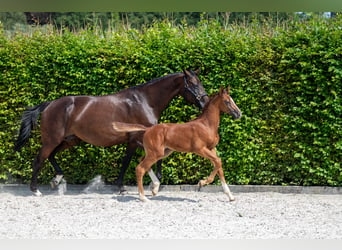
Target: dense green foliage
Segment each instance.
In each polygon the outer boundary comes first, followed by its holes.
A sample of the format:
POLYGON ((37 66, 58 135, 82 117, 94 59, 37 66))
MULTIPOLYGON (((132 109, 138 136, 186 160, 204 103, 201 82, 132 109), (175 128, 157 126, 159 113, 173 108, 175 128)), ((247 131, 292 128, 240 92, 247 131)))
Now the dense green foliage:
POLYGON ((281 12, 196 12, 0 12, 0 21, 3 25, 5 30, 16 30, 19 28, 23 29, 27 28, 26 24, 33 25, 43 25, 48 23, 59 29, 64 28, 74 31, 76 30, 95 27, 104 30, 110 30, 116 27, 136 28, 140 29, 145 26, 149 26, 155 22, 166 20, 178 25, 185 21, 190 25, 195 25, 203 19, 215 19, 223 25, 227 25, 231 23, 249 23, 256 20, 261 21, 267 19, 277 20, 278 22, 290 19, 300 14, 281 12))
MULTIPOLYGON (((171 73, 180 71, 184 68, 201 68, 200 78, 208 93, 214 93, 221 86, 231 85, 233 98, 243 113, 241 120, 234 120, 226 114, 222 116, 220 130, 221 140, 217 148, 223 162, 226 179, 231 184, 329 185, 337 186, 342 184, 341 162, 342 158, 342 81, 342 19, 338 17, 333 19, 313 18, 309 20, 283 23, 266 22, 261 24, 257 22, 247 25, 229 25, 224 27, 216 21, 202 20, 195 28, 185 24, 177 27, 169 22, 159 22, 140 31, 133 29, 112 31, 99 34, 93 30, 74 33, 66 31, 62 33, 51 29, 40 29, 29 35, 21 32, 8 37, 4 32, 0 33, 0 181, 5 182, 28 182, 31 175, 31 163, 39 148, 39 130, 35 131, 28 145, 17 153, 13 153, 13 144, 20 124, 19 120, 24 108, 67 95, 101 95, 111 93, 171 73)), ((68 183, 84 183, 100 173, 109 183, 116 179, 124 152, 124 145, 105 148, 84 145, 62 152, 57 156, 66 174, 68 183)), ((191 154, 175 153, 164 160, 163 184, 196 183, 213 169, 209 161, 191 154)), ((169 107, 163 114, 161 122, 183 122, 195 118, 200 112, 197 108, 187 105, 181 97, 172 101, 169 107)), ((125 181, 130 184, 135 184, 134 168, 143 152, 139 152, 128 170, 125 181)), ((51 164, 47 162, 39 179, 39 183, 47 183, 53 176, 51 164)))

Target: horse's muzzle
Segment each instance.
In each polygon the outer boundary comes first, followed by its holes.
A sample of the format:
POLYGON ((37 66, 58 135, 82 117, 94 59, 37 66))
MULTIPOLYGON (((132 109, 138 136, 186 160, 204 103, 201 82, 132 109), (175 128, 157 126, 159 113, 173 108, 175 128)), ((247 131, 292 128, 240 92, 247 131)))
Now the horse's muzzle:
POLYGON ((209 102, 210 98, 209 99, 208 95, 202 95, 201 98, 198 99, 198 107, 202 109, 203 109, 207 102, 209 102))

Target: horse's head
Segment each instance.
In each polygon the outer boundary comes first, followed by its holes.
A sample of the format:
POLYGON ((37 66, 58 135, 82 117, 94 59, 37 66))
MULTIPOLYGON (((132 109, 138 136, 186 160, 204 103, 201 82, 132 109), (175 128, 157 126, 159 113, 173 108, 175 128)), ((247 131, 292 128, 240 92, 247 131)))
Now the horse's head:
POLYGON ((203 108, 205 105, 209 100, 209 98, 202 84, 197 75, 199 72, 199 70, 194 71, 190 70, 184 70, 184 75, 183 79, 184 83, 184 86, 180 92, 180 94, 184 97, 187 102, 192 103, 199 107, 199 108, 203 108))
POLYGON ((233 116, 234 119, 240 119, 242 115, 241 111, 240 110, 237 106, 232 98, 229 93, 230 92, 230 88, 229 85, 227 89, 221 88, 219 92, 219 96, 222 98, 221 110, 221 111, 229 114, 233 116))

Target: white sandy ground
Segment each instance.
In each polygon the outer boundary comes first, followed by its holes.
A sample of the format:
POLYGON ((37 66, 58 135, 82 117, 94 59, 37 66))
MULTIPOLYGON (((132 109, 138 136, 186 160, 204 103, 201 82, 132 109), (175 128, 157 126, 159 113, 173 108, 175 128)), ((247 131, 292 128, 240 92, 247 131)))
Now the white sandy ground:
POLYGON ((137 191, 131 190, 125 195, 119 195, 115 193, 101 192, 87 188, 84 192, 69 190, 63 195, 57 191, 45 191, 43 197, 35 197, 21 187, 8 190, 0 190, 0 239, 342 239, 342 195, 300 194, 286 194, 271 192, 234 193, 237 200, 229 203, 226 196, 221 192, 202 192, 187 191, 173 192, 161 190, 157 196, 151 197, 150 192, 146 191, 147 196, 152 202, 144 203, 139 201, 137 191))

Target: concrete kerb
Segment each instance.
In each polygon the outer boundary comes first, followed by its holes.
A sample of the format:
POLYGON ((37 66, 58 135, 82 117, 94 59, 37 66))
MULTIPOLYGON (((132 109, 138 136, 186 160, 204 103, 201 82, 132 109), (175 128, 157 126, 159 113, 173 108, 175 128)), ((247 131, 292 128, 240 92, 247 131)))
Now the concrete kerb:
MULTIPOLYGON (((313 186, 283 186, 261 185, 229 185, 230 190, 234 193, 242 193, 265 192, 272 192, 288 194, 310 194, 333 195, 342 195, 342 187, 313 186)), ((184 192, 182 191, 190 192, 194 192, 198 191, 198 185, 160 185, 160 192, 184 192)), ((29 186, 24 184, 0 184, 0 192, 17 192, 23 194, 30 194, 29 186)), ((95 193, 101 193, 110 194, 115 193, 119 191, 117 186, 111 185, 105 185, 93 188, 88 191, 95 193)), ((85 191, 89 185, 78 185, 68 184, 66 195, 69 192, 74 194, 77 193, 86 193, 85 191)), ((200 192, 222 192, 222 185, 209 185, 201 188, 200 192)), ((52 189, 49 185, 40 185, 39 188, 42 192, 47 193, 56 192, 56 189, 52 189)), ((125 188, 128 192, 137 193, 137 186, 125 186, 125 188)), ((149 190, 149 186, 144 186, 145 190, 149 190)))

